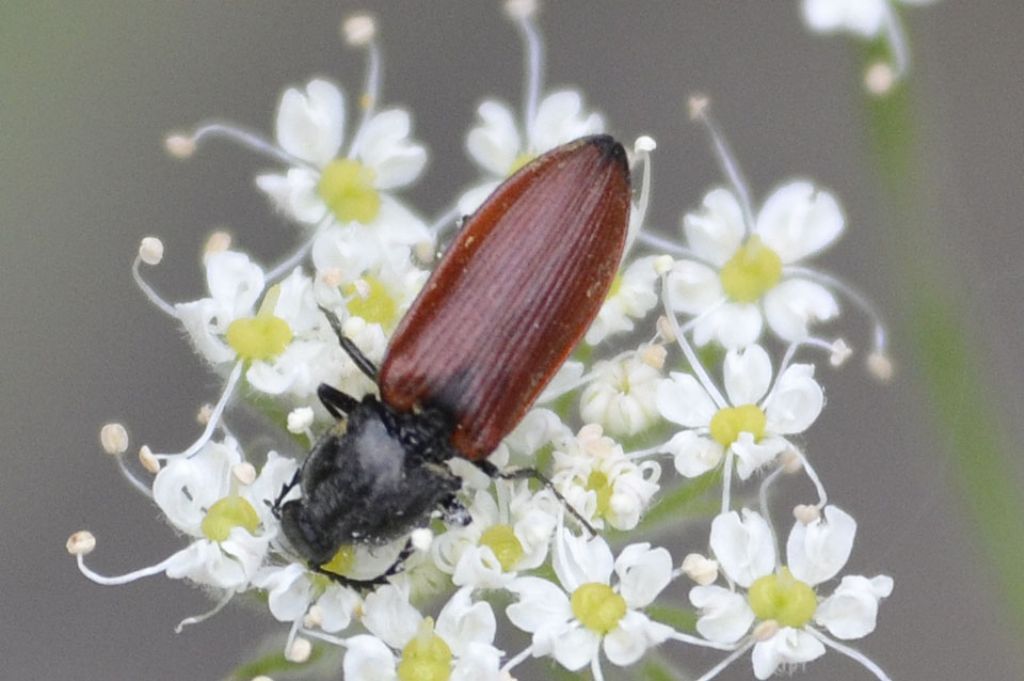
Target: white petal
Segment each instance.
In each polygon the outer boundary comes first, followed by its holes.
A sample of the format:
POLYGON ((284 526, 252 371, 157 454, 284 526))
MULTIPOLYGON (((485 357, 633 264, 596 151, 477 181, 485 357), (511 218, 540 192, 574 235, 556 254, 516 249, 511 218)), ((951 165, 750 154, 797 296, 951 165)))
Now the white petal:
POLYGON ((707 427, 717 410, 716 406, 701 384, 692 375, 672 371, 671 378, 659 381, 656 397, 658 409, 662 416, 672 422, 690 428, 707 427))
POLYGON ((343 676, 346 681, 397 681, 396 662, 394 656, 385 644, 377 638, 369 635, 359 635, 346 640, 346 651, 343 663, 343 676))
POLYGON ((348 588, 335 584, 331 584, 317 601, 317 605, 320 609, 322 614, 322 621, 319 627, 330 634, 345 630, 352 621, 352 615, 361 604, 362 600, 358 593, 348 588))
POLYGON ((732 580, 741 586, 748 587, 757 579, 770 573, 776 568, 776 554, 774 544, 769 526, 761 515, 748 509, 742 509, 742 516, 734 511, 718 515, 713 521, 710 537, 710 546, 721 567, 732 580))
POLYGON ((291 185, 287 174, 268 173, 255 176, 255 183, 259 189, 268 195, 275 207, 279 210, 286 212, 290 211, 291 185))
POLYGON ((308 224, 319 223, 330 212, 318 193, 319 173, 304 167, 299 168, 290 168, 285 175, 267 174, 257 176, 256 185, 269 196, 276 208, 291 219, 308 224))
POLYGON ((681 474, 687 477, 693 478, 715 468, 721 463, 724 453, 723 447, 718 443, 708 438, 697 435, 694 431, 685 430, 674 435, 667 445, 666 450, 673 454, 676 470, 681 474))
POLYGON ((386 190, 404 186, 416 180, 427 163, 427 152, 423 146, 410 140, 411 124, 410 114, 405 109, 390 109, 376 113, 361 130, 356 155, 375 173, 374 186, 379 189, 386 190))
MULTIPOLYGON (((518 454, 532 454, 549 442, 558 435, 566 432, 567 428, 553 411, 541 408, 531 410, 504 440, 511 451, 518 454)), ((578 371, 582 372, 582 365, 575 362, 568 362, 562 369, 571 376, 578 371)), ((563 380, 557 373, 552 382, 563 380)))
POLYGON ((808 324, 830 320, 839 314, 838 303, 829 291, 817 283, 800 279, 789 279, 770 290, 763 298, 766 321, 774 333, 784 340, 792 342, 805 338, 808 334, 808 324))
POLYGON ((732 445, 731 449, 736 456, 736 467, 737 475, 743 480, 747 480, 752 474, 771 461, 789 446, 786 440, 779 437, 767 437, 755 442, 752 434, 743 431, 732 445))
POLYGON ((457 206, 460 213, 464 216, 471 216, 496 189, 501 183, 498 181, 488 181, 472 187, 464 192, 457 201, 457 206))
POLYGON ((887 576, 880 576, 870 579, 860 576, 846 576, 832 595, 823 601, 818 607, 814 615, 815 621, 824 626, 837 638, 850 640, 863 637, 872 632, 876 626, 879 599, 890 596, 893 586, 893 579, 887 576))
POLYGON ((755 616, 743 595, 718 586, 694 586, 689 593, 690 602, 702 612, 696 624, 698 632, 706 639, 720 643, 734 643, 747 633, 755 620, 755 616))
MULTIPOLYGON (((395 245, 413 246, 432 238, 428 228, 421 218, 412 211, 403 203, 388 195, 384 194, 381 198, 380 210, 376 219, 369 225, 361 227, 360 234, 365 235, 369 233, 375 236, 384 246, 385 250, 395 245)), ((403 254, 403 260, 407 260, 407 256, 403 254)))
POLYGON ((230 310, 221 305, 211 298, 204 298, 197 301, 175 304, 175 313, 196 350, 200 354, 209 362, 215 365, 234 360, 237 353, 222 340, 222 335, 233 318, 230 310))
POLYGON ((785 664, 799 664, 811 661, 825 654, 825 647, 820 641, 803 631, 788 627, 782 629, 771 638, 755 645, 752 656, 753 667, 756 678, 763 681, 775 673, 779 666, 785 664))
POLYGON ((563 530, 555 538, 555 545, 553 555, 553 566, 558 577, 566 591, 570 593, 583 584, 594 582, 608 584, 614 565, 613 555, 606 541, 600 536, 587 539, 581 536, 575 536, 563 530))
POLYGON ((499 670, 502 652, 492 646, 478 643, 469 643, 455 663, 449 681, 500 681, 501 676, 499 670))
POLYGON ((468 645, 473 643, 492 644, 496 631, 496 619, 489 603, 485 601, 472 602, 470 595, 472 590, 464 588, 457 591, 441 611, 438 617, 435 630, 447 643, 456 656, 461 656, 468 645))
POLYGON ((785 434, 794 434, 804 432, 817 418, 824 407, 824 397, 822 387, 813 379, 814 366, 809 364, 790 365, 780 377, 769 399, 765 405, 765 411, 767 419, 767 430, 772 433, 785 434))
POLYGON ((229 493, 231 482, 231 469, 241 461, 241 455, 234 440, 229 439, 223 443, 209 442, 193 458, 175 457, 157 473, 153 483, 153 499, 168 519, 180 530, 194 536, 201 536, 201 524, 209 507, 229 493))
POLYGON ((701 207, 697 212, 688 213, 684 216, 683 225, 689 246, 700 257, 717 266, 724 265, 733 255, 740 246, 746 231, 742 210, 734 194, 729 190, 717 187, 706 194, 701 207))
POLYGON ((503 104, 490 99, 481 103, 477 111, 482 124, 470 130, 466 142, 467 151, 474 160, 488 172, 502 178, 508 174, 522 148, 522 143, 514 119, 514 114, 503 104))
POLYGON ((583 376, 585 368, 583 363, 571 360, 564 363, 549 382, 547 386, 536 401, 540 404, 562 395, 576 385, 583 376))
POLYGON ((545 579, 533 577, 525 577, 514 580, 507 589, 519 597, 519 601, 506 607, 506 614, 513 625, 525 631, 533 633, 548 625, 567 622, 573 617, 569 600, 564 591, 545 579))
POLYGON ((802 0, 803 19, 811 30, 823 33, 845 30, 866 38, 874 37, 880 33, 886 13, 885 0, 802 0))
POLYGON ((400 649, 414 636, 422 619, 421 615, 409 602, 408 594, 394 585, 389 584, 379 588, 366 597, 362 622, 366 628, 393 648, 400 649))
POLYGON ((677 311, 690 315, 698 315, 711 307, 723 299, 724 294, 718 272, 704 264, 689 260, 679 260, 674 265, 667 278, 672 304, 677 311))
POLYGON ((206 275, 208 288, 212 298, 230 312, 232 319, 249 315, 264 289, 265 281, 263 269, 254 263, 243 253, 232 251, 224 251, 207 256, 206 261, 206 275))
POLYGON ((758 216, 756 232, 768 247, 775 251, 784 264, 791 264, 823 249, 833 242, 843 230, 845 222, 841 209, 832 194, 823 190, 817 190, 809 181, 796 181, 778 188, 766 200, 758 216))
POLYGON ((670 627, 651 620, 642 613, 630 610, 619 622, 617 627, 603 637, 603 649, 610 662, 619 666, 628 666, 638 661, 648 649, 667 640, 673 631, 670 627))
MULTIPOLYGON (((283 485, 292 479, 298 467, 296 460, 290 457, 282 457, 274 451, 270 451, 257 479, 241 491, 242 496, 247 499, 259 515, 265 527, 276 526, 280 522, 274 517, 271 506, 278 497, 283 485)), ((284 498, 285 501, 298 498, 300 494, 299 488, 293 488, 289 494, 284 498)))
POLYGON ((758 306, 753 304, 727 303, 704 316, 694 327, 694 342, 700 347, 712 341, 716 341, 728 350, 745 347, 757 341, 761 334, 763 325, 762 315, 758 306))
POLYGON ((759 345, 752 345, 742 350, 732 350, 728 352, 724 362, 723 370, 725 387, 730 403, 735 406, 757 404, 767 392, 772 379, 772 364, 767 352, 759 345))
POLYGON ((338 153, 342 141, 344 122, 344 102, 342 92, 333 84, 324 80, 314 79, 307 84, 305 94, 294 88, 286 89, 279 106, 276 124, 276 134, 279 145, 290 154, 320 167, 330 162, 338 153))
POLYGON ((460 587, 470 587, 476 589, 503 589, 515 577, 514 573, 506 574, 492 549, 486 546, 471 546, 466 547, 459 558, 452 573, 452 583, 460 587))
POLYGON ((604 128, 604 121, 600 115, 593 113, 587 114, 583 112, 582 98, 579 92, 572 90, 564 90, 551 93, 540 101, 534 120, 529 125, 530 152, 537 154, 550 150, 559 145, 584 136, 602 132, 604 128))
POLYGON ((309 608, 312 588, 305 566, 297 563, 291 563, 282 568, 267 568, 259 572, 253 579, 253 585, 268 592, 268 606, 273 616, 278 620, 284 622, 292 622, 303 616, 309 608))
POLYGON ((329 376, 315 370, 323 365, 321 359, 331 354, 332 350, 324 341, 308 341, 299 340, 291 342, 281 354, 272 362, 254 361, 246 372, 246 379, 253 389, 269 395, 281 395, 287 392, 299 398, 312 396, 319 385, 327 380, 329 376))
POLYGON ((829 505, 824 508, 824 516, 806 526, 800 522, 795 523, 787 541, 787 551, 788 567, 796 578, 813 586, 832 578, 841 570, 850 556, 856 532, 856 522, 849 514, 835 506, 829 505))
POLYGON ((662 547, 651 548, 649 543, 630 544, 624 548, 615 562, 615 571, 619 577, 619 592, 630 608, 643 608, 650 604, 670 582, 672 578, 672 560, 668 551, 662 547))
POLYGON ((575 671, 585 666, 598 654, 600 641, 600 637, 595 633, 585 628, 580 627, 564 633, 553 643, 553 654, 555 658, 562 666, 571 671, 575 671))

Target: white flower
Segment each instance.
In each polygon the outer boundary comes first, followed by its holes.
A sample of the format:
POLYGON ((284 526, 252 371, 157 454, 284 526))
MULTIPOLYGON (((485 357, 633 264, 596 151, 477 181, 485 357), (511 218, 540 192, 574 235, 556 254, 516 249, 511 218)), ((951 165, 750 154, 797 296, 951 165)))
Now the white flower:
POLYGON ((727 455, 737 457, 737 473, 744 480, 791 446, 785 436, 803 432, 816 420, 824 405, 823 389, 814 379, 814 365, 794 364, 786 368, 773 384, 771 362, 766 351, 759 345, 752 345, 741 351, 732 350, 726 355, 723 370, 727 401, 713 384, 702 384, 705 373, 700 381, 691 374, 674 372, 658 386, 657 405, 664 418, 687 428, 660 449, 674 454, 677 470, 690 478, 712 469, 727 455))
POLYGON ((344 97, 339 88, 326 80, 313 79, 301 90, 290 87, 283 95, 277 112, 276 133, 278 147, 296 160, 285 174, 266 174, 256 177, 257 185, 271 197, 279 207, 296 220, 309 224, 320 223, 330 214, 338 224, 370 227, 363 234, 385 233, 393 243, 408 245, 429 238, 424 225, 387 192, 410 184, 416 180, 427 161, 426 149, 410 139, 411 117, 404 109, 389 109, 371 115, 357 131, 348 149, 343 152, 345 117, 344 97))
POLYGON ((658 420, 658 408, 656 402, 656 391, 662 376, 658 370, 643 362, 637 353, 628 353, 611 360, 597 362, 593 368, 592 379, 582 392, 580 400, 580 415, 585 422, 599 424, 610 434, 616 436, 633 436, 650 428, 658 420))
POLYGON ((507 588, 518 596, 518 602, 506 608, 509 619, 515 626, 533 635, 529 654, 535 657, 551 656, 567 669, 574 671, 589 665, 599 669, 600 650, 614 665, 627 666, 639 660, 647 649, 663 642, 675 633, 671 628, 651 620, 642 612, 672 580, 672 562, 668 551, 642 543, 627 546, 615 561, 607 544, 599 537, 587 541, 561 531, 556 539, 554 565, 561 587, 538 577, 520 577, 507 588), (618 580, 612 583, 613 570, 618 580))
POLYGON ((209 442, 193 457, 178 456, 173 458, 160 471, 153 481, 153 499, 169 521, 180 531, 193 538, 193 543, 173 556, 165 571, 170 578, 188 578, 197 583, 237 591, 244 590, 266 557, 270 542, 276 532, 276 524, 265 526, 257 508, 263 505, 262 501, 234 491, 233 468, 243 460, 235 440, 227 439, 223 443, 209 442))
POLYGON ((231 323, 237 319, 252 316, 254 307, 264 292, 265 280, 263 269, 243 253, 235 251, 224 251, 208 255, 205 261, 207 288, 211 296, 196 301, 174 305, 176 313, 197 350, 212 364, 218 364, 234 360, 238 354, 223 339, 231 323))
POLYGON ((556 444, 552 481, 569 504, 597 527, 603 527, 605 522, 616 529, 627 530, 634 528, 659 488, 658 482, 661 472, 660 465, 653 461, 637 463, 626 456, 620 444, 603 435, 600 425, 592 424, 582 428, 576 437, 567 438, 556 444))
POLYGON ((484 173, 482 181, 465 192, 457 203, 462 214, 472 214, 503 180, 535 157, 560 145, 583 136, 601 133, 604 129, 604 120, 599 114, 587 112, 584 108, 582 94, 574 90, 559 90, 548 95, 541 100, 534 117, 522 125, 516 122, 517 115, 506 104, 493 100, 486 100, 478 106, 479 125, 470 130, 466 142, 467 151, 484 173))
POLYGON ((818 624, 840 639, 862 638, 875 629, 879 600, 892 592, 893 582, 889 576, 870 578, 846 576, 832 594, 824 599, 814 590, 833 578, 841 571, 851 552, 857 525, 852 517, 837 507, 825 506, 824 516, 807 525, 797 522, 790 533, 786 548, 787 564, 778 564, 771 528, 759 513, 746 509, 717 516, 712 525, 710 545, 721 568, 730 581, 744 591, 712 585, 691 588, 690 602, 701 611, 696 630, 708 640, 723 644, 736 644, 753 629, 753 634, 742 647, 753 647, 752 659, 755 677, 763 680, 773 675, 782 666, 806 663, 823 655, 827 645, 847 654, 874 670, 874 663, 829 638, 814 626, 818 624))
POLYGON ((303 399, 314 394, 318 385, 331 377, 323 369, 330 366, 328 356, 340 352, 336 341, 321 332, 322 319, 315 300, 311 280, 297 268, 280 283, 266 289, 263 270, 243 253, 235 251, 221 251, 207 256, 205 266, 210 297, 174 306, 175 311, 198 351, 214 365, 247 359, 246 380, 258 391, 273 395, 287 393, 303 399), (254 309, 259 300, 260 309, 254 309))
MULTIPOLYGON (((172 456, 152 481, 152 498, 171 524, 190 539, 189 545, 157 564, 117 577, 106 577, 90 571, 79 556, 79 569, 90 579, 101 584, 121 584, 162 572, 172 579, 184 579, 225 592, 225 596, 211 614, 223 607, 233 594, 248 589, 252 579, 266 559, 277 530, 276 522, 265 522, 256 507, 261 501, 252 497, 247 489, 238 490, 234 470, 242 461, 242 455, 235 440, 227 438, 222 442, 207 441, 193 456, 172 456)), ((199 619, 191 618, 182 624, 199 619)))
POLYGON ((684 228, 689 246, 696 259, 679 261, 667 277, 676 311, 696 316, 692 335, 697 346, 716 341, 730 349, 752 344, 760 337, 764 321, 778 337, 791 342, 806 338, 811 323, 829 320, 839 314, 838 304, 830 291, 819 283, 790 272, 789 268, 824 249, 836 240, 843 230, 845 221, 839 205, 830 192, 816 188, 810 181, 798 180, 779 187, 766 200, 749 232, 746 226, 742 208, 734 193, 726 188, 715 188, 705 196, 701 210, 685 215, 684 228))
POLYGON ((548 546, 555 527, 559 502, 546 490, 532 494, 526 481, 512 482, 495 481, 496 500, 488 491, 478 490, 470 510, 472 522, 464 528, 451 528, 436 538, 431 547, 434 562, 442 571, 452 575, 452 581, 457 586, 471 586, 475 588, 503 588, 519 571, 536 568, 546 560, 548 546))
POLYGON ((347 640, 344 662, 344 678, 348 681, 376 681, 421 678, 448 678, 452 681, 499 681, 499 667, 501 652, 492 645, 497 624, 492 609, 487 602, 472 602, 468 588, 457 591, 441 611, 435 624, 430 618, 425 618, 409 604, 407 593, 399 587, 388 584, 366 597, 363 623, 374 636, 357 636, 347 640))
POLYGON ((589 345, 597 345, 609 336, 619 333, 632 331, 634 327, 633 319, 642 319, 658 304, 658 297, 654 287, 658 277, 654 267, 655 255, 638 259, 625 268, 614 280, 610 291, 597 316, 586 333, 585 340, 589 345))

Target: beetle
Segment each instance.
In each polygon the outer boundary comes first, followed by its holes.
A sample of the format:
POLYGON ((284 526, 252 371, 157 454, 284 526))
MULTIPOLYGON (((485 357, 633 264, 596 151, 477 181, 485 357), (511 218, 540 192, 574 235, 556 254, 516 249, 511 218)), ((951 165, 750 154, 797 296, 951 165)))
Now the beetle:
POLYGON ((622 259, 631 208, 630 173, 625 149, 609 135, 580 138, 537 157, 505 181, 465 223, 392 336, 379 370, 344 333, 336 316, 322 308, 346 353, 379 388, 379 397, 370 394, 359 400, 323 383, 317 395, 337 423, 316 442, 294 479, 284 487, 273 506, 288 541, 312 568, 354 587, 372 587, 398 572, 412 549, 411 540, 388 571, 371 581, 350 579, 322 569, 342 545, 383 544, 426 524, 439 509, 447 522, 469 523, 469 514, 456 496, 462 484, 446 463, 457 456, 468 460, 492 477, 539 479, 550 487, 550 483, 536 468, 502 471, 485 459, 521 419, 584 334, 607 296, 622 259), (301 498, 282 502, 294 485, 300 485, 301 498))

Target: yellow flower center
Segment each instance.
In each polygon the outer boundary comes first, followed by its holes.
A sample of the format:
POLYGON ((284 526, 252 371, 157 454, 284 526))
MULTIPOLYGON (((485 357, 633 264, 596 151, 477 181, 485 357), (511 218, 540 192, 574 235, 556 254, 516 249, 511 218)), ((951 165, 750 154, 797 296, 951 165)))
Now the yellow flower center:
POLYGON ((317 189, 320 196, 341 223, 356 222, 369 225, 377 216, 380 208, 380 196, 373 186, 375 174, 372 170, 353 160, 341 158, 330 162, 322 171, 317 189))
POLYGON ((226 339, 230 347, 234 349, 240 359, 247 360, 269 360, 279 355, 287 346, 293 338, 292 330, 286 321, 276 316, 235 319, 228 327, 226 339))
POLYGON ((780 281, 782 274, 782 262, 778 255, 763 243, 757 235, 750 237, 736 252, 720 271, 720 279, 726 295, 735 302, 750 303, 757 301, 780 281))
POLYGON ((756 616, 761 620, 774 620, 782 626, 798 628, 810 622, 817 608, 817 597, 811 586, 794 578, 788 568, 784 567, 776 574, 761 577, 752 584, 748 593, 748 601, 756 616))
POLYGON ((516 536, 512 527, 508 525, 493 525, 483 532, 479 541, 479 545, 488 547, 492 550, 504 571, 510 571, 521 560, 525 553, 522 544, 516 536))
POLYGON ((386 286, 378 278, 371 276, 364 276, 363 280, 369 289, 362 296, 353 284, 345 287, 344 293, 352 297, 347 304, 348 311, 354 316, 360 317, 368 323, 379 324, 387 330, 398 320, 398 302, 391 294, 386 286))
POLYGON ((242 527, 251 534, 255 534, 260 524, 259 517, 252 505, 245 499, 239 496, 233 495, 222 498, 213 504, 208 510, 201 523, 201 530, 204 536, 211 541, 220 542, 227 540, 232 529, 236 527, 242 527))
POLYGON ((508 172, 510 176, 533 160, 536 156, 528 152, 521 152, 514 160, 508 172))
POLYGON ((589 476, 587 482, 586 489, 596 493, 597 501, 597 514, 602 517, 606 517, 610 509, 610 502, 613 491, 613 486, 605 473, 594 469, 589 476))
POLYGON ((627 611, 627 606, 623 597, 612 590, 607 584, 594 582, 584 584, 574 591, 570 598, 571 608, 574 615, 585 627, 600 635, 604 635, 616 628, 627 611))
POLYGON ((340 547, 331 560, 321 565, 320 569, 330 572, 334 574, 343 575, 349 571, 354 565, 356 556, 355 548, 350 545, 345 545, 340 547))
POLYGON ((229 326, 225 337, 228 344, 237 354, 239 358, 248 361, 272 359, 284 351, 293 338, 293 332, 286 321, 272 314, 280 294, 280 284, 268 289, 256 317, 235 319, 229 326))
POLYGON ((713 439, 724 447, 729 447, 736 441, 741 433, 745 432, 750 433, 757 442, 763 437, 766 425, 766 414, 753 403, 736 407, 726 407, 717 411, 710 422, 710 432, 713 439))
POLYGON ((434 632, 432 618, 424 618, 416 634, 403 649, 397 671, 397 676, 400 681, 446 681, 450 678, 453 655, 449 647, 443 639, 434 632))

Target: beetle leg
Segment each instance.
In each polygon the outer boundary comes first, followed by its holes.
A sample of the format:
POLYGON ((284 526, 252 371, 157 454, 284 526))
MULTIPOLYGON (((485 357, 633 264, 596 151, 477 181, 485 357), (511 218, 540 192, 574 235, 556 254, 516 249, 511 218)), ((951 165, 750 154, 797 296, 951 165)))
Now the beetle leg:
POLYGON ((370 590, 376 587, 387 584, 389 578, 401 572, 405 562, 414 551, 414 547, 410 537, 392 564, 386 571, 374 578, 365 580, 349 578, 326 570, 317 565, 310 565, 310 569, 329 578, 338 583, 362 591, 370 590))
POLYGON ((321 383, 318 387, 317 392, 318 397, 329 413, 336 419, 341 419, 345 414, 350 414, 357 408, 359 404, 358 400, 339 390, 325 383, 321 383))
POLYGON ((337 336, 342 349, 346 352, 361 371, 376 384, 377 383, 378 369, 371 360, 369 360, 347 335, 343 331, 340 321, 336 315, 325 307, 321 306, 319 308, 326 317, 337 336))
POLYGON ((593 538, 598 535, 597 531, 583 516, 555 487, 552 481, 538 469, 532 468, 524 468, 502 471, 493 464, 486 460, 481 460, 472 462, 490 477, 508 480, 514 480, 531 479, 536 480, 549 490, 589 533, 593 538))

